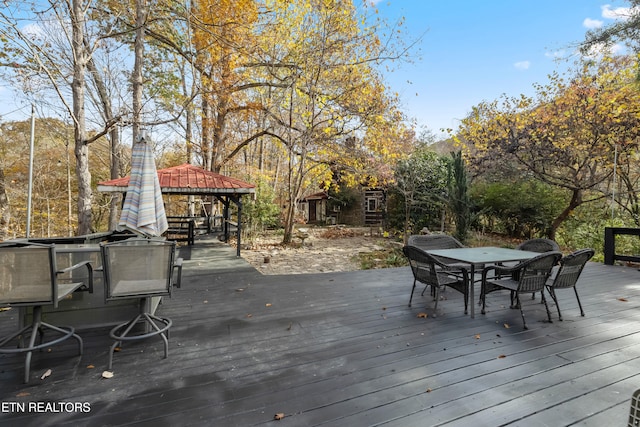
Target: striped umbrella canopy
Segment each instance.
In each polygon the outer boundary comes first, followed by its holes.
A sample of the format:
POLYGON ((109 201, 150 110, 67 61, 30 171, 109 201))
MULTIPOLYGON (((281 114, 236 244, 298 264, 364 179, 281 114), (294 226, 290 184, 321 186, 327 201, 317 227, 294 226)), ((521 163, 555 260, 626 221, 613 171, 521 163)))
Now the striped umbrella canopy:
POLYGON ((164 206, 153 153, 145 140, 141 138, 139 142, 133 143, 130 179, 118 226, 129 229, 134 232, 150 236, 160 236, 168 227, 164 206))

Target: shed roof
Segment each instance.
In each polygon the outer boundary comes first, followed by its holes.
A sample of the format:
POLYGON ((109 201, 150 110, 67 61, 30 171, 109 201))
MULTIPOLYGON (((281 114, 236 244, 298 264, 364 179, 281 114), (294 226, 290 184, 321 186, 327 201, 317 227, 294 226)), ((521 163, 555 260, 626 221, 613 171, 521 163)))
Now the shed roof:
MULTIPOLYGON (((157 171, 162 193, 169 194, 244 194, 255 193, 255 185, 243 181, 206 170, 202 168, 185 163, 181 165, 163 169, 157 171)), ((129 182, 129 176, 98 183, 97 190, 104 192, 126 192, 129 182)))
POLYGON ((309 195, 304 197, 302 200, 304 202, 312 200, 317 200, 328 199, 329 197, 327 192, 323 191, 324 192, 320 192, 309 195))

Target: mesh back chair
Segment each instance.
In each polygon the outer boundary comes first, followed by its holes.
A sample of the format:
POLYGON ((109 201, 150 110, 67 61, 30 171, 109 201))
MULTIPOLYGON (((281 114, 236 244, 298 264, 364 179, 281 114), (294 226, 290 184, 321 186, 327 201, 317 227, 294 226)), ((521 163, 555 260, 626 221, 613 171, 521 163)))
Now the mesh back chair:
MULTIPOLYGON (((115 326, 110 332, 110 336, 114 341, 111 347, 109 355, 108 369, 111 370, 114 350, 125 341, 144 339, 158 334, 164 342, 164 357, 168 357, 168 336, 172 321, 165 317, 158 317, 150 312, 150 297, 170 296, 173 284, 173 273, 176 263, 174 259, 176 243, 171 241, 136 238, 117 242, 101 244, 101 249, 105 287, 105 301, 113 301, 127 299, 139 299, 139 314, 129 321, 115 326)), ((178 280, 176 287, 180 284, 178 280)))
POLYGON ((453 269, 449 266, 443 263, 420 248, 412 246, 403 246, 403 252, 408 259, 414 278, 411 294, 408 306, 411 307, 413 295, 418 281, 424 284, 423 296, 427 287, 431 286, 431 293, 434 297, 435 303, 434 311, 436 311, 438 303, 440 290, 445 287, 450 287, 460 292, 464 295, 465 314, 467 313, 468 303, 468 274, 466 269, 461 269, 457 267, 453 269))
POLYGON ((640 389, 638 389, 633 392, 631 400, 630 410, 628 422, 627 427, 636 427, 640 426, 640 389))
POLYGON ((515 249, 526 251, 536 252, 540 253, 556 251, 560 251, 559 245, 553 240, 544 238, 537 238, 533 239, 527 240, 519 244, 515 249))
MULTIPOLYGON (((533 238, 525 241, 517 245, 515 249, 519 250, 542 253, 554 251, 560 251, 559 245, 553 240, 545 238, 533 238)), ((517 272, 515 272, 513 278, 517 281, 517 272)), ((535 299, 535 293, 532 293, 532 299, 535 299)))
POLYGON ((551 277, 547 280, 546 287, 555 303, 558 312, 559 320, 563 321, 555 290, 562 289, 573 288, 579 305, 581 316, 585 315, 581 304, 576 286, 578 280, 586 263, 593 257, 595 251, 589 248, 576 251, 564 257, 560 260, 560 266, 551 277))
POLYGON ((0 307, 33 307, 32 320, 30 324, 23 327, 16 332, 0 340, 0 353, 26 353, 24 376, 24 383, 29 382, 32 351, 50 347, 72 337, 77 340, 81 356, 83 349, 83 342, 72 327, 51 325, 42 320, 42 307, 46 305, 58 307, 58 302, 65 298, 78 289, 83 288, 93 292, 93 277, 91 265, 87 260, 59 271, 56 267, 55 245, 33 244, 0 244, 0 307), (83 267, 87 269, 86 281, 73 281, 72 271, 83 267), (53 333, 45 342, 45 332, 53 333), (19 341, 17 347, 9 346, 15 340, 19 341), (28 338, 28 343, 24 345, 24 338, 28 338), (72 279, 63 279, 64 275, 72 279), (38 336, 40 343, 36 343, 38 336))
POLYGON ((511 294, 511 307, 520 309, 521 314, 524 326, 524 329, 528 329, 520 300, 520 294, 525 293, 530 293, 541 292, 542 296, 542 301, 545 305, 549 322, 552 322, 548 306, 543 292, 547 280, 550 274, 552 269, 558 262, 562 256, 561 252, 554 251, 550 252, 546 252, 535 257, 521 262, 511 267, 496 265, 486 267, 482 273, 482 290, 481 294, 482 308, 482 314, 485 314, 486 300, 487 294, 498 290, 509 290, 511 294), (494 278, 489 277, 489 271, 494 271, 494 278), (511 273, 518 273, 514 275, 511 273))
POLYGON ((464 247, 463 244, 453 237, 445 234, 431 234, 427 235, 410 235, 407 242, 407 246, 413 246, 424 250, 435 249, 451 249, 464 247))
MULTIPOLYGON (((407 246, 417 247, 425 251, 436 249, 453 249, 466 247, 462 243, 450 235, 442 234, 431 234, 427 235, 410 235, 407 241, 407 246)), ((441 262, 459 270, 466 268, 467 264, 459 264, 448 262, 444 259, 437 257, 441 262)))

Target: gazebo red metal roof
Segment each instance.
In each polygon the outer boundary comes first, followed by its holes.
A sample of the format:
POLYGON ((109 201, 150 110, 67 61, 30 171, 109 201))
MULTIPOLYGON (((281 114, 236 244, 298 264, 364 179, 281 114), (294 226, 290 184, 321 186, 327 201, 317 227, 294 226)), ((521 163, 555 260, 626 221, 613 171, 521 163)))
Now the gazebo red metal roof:
MULTIPOLYGON (((187 163, 181 165, 163 169, 157 171, 162 193, 169 194, 203 194, 216 195, 246 194, 255 193, 255 185, 233 178, 209 171, 187 163)), ((97 190, 104 192, 125 192, 129 183, 129 177, 124 177, 98 183, 97 190)))

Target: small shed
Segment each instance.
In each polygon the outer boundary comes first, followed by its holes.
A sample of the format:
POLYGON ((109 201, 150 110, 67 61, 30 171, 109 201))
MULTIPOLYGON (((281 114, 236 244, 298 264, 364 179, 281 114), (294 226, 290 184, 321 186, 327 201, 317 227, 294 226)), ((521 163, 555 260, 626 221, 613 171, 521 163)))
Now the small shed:
POLYGON ((302 212, 306 221, 310 223, 324 223, 327 219, 327 209, 328 193, 323 191, 306 196, 299 201, 299 208, 302 212))
MULTIPOLYGON (((225 241, 229 240, 230 212, 230 203, 234 203, 237 207, 238 212, 237 235, 237 255, 240 256, 240 251, 242 202, 241 197, 248 194, 255 194, 255 185, 238 179, 226 176, 186 163, 181 165, 157 170, 158 176, 162 193, 164 194, 208 196, 218 199, 224 206, 223 215, 223 222, 225 241)), ((129 182, 129 176, 98 183, 97 190, 103 192, 126 192, 129 182)))

